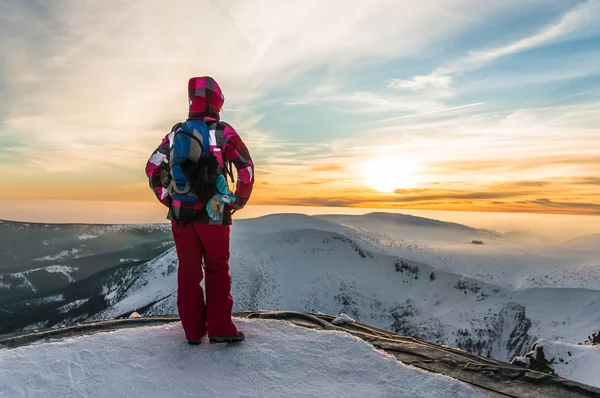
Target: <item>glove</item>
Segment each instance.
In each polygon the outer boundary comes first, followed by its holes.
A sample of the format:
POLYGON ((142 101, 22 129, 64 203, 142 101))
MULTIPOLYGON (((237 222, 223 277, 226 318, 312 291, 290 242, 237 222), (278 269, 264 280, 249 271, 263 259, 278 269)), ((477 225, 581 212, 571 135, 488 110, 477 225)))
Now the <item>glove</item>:
POLYGON ((221 195, 220 196, 220 200, 224 203, 228 204, 235 203, 236 199, 236 197, 234 193, 228 192, 227 194, 221 195))
POLYGON ((217 189, 221 194, 225 194, 230 193, 226 180, 223 174, 221 174, 217 177, 216 184, 217 189))
POLYGON ((224 209, 224 203, 221 199, 221 195, 216 194, 206 203, 206 209, 209 216, 212 220, 217 221, 220 219, 220 215, 224 209))
POLYGON ((217 221, 220 219, 220 215, 224 210, 224 205, 227 204, 235 203, 236 199, 236 195, 229 190, 225 178, 222 174, 217 177, 216 184, 218 193, 213 196, 206 204, 206 209, 208 214, 211 219, 217 221))
POLYGON ((220 194, 221 201, 227 204, 235 203, 236 197, 234 193, 229 190, 227 183, 223 174, 218 176, 216 183, 217 188, 220 194))
POLYGON ((218 221, 220 218, 220 214, 223 213, 225 204, 235 203, 236 198, 233 192, 225 195, 216 194, 207 202, 206 207, 207 212, 209 216, 212 220, 218 221))

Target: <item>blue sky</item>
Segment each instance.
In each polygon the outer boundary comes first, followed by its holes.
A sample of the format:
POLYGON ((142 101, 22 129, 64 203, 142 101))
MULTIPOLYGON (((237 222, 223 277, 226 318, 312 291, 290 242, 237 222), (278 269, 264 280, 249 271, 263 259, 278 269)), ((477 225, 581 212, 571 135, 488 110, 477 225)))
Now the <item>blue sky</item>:
POLYGON ((256 203, 434 208, 462 210, 600 213, 596 192, 600 170, 600 0, 509 0, 501 2, 466 0, 374 1, 353 6, 344 1, 179 1, 172 4, 156 0, 146 2, 61 0, 52 2, 0 0, 0 174, 13 176, 20 182, 14 191, 3 191, 1 197, 53 198, 91 200, 153 200, 141 173, 146 159, 172 124, 186 116, 186 82, 190 76, 211 75, 218 80, 226 95, 223 119, 231 122, 246 141, 257 163, 256 203), (275 186, 279 197, 270 195, 275 186))

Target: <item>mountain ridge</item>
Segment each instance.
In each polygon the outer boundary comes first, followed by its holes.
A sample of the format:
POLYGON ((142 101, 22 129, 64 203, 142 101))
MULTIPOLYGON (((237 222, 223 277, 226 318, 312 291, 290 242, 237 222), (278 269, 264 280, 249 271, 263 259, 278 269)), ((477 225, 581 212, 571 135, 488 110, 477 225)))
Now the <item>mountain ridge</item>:
MULTIPOLYGON (((497 281, 508 280, 511 264, 534 281, 546 281, 529 273, 547 264, 551 256, 542 257, 529 255, 518 245, 497 240, 486 240, 483 246, 471 245, 468 234, 444 243, 439 236, 429 239, 425 235, 415 240, 401 231, 400 237, 389 236, 394 230, 373 232, 379 226, 340 224, 305 215, 282 215, 237 221, 232 229, 231 269, 236 310, 287 309, 312 312, 345 313, 378 327, 506 360, 523 353, 535 339, 542 337, 579 339, 591 329, 596 308, 591 303, 600 302, 598 290, 584 290, 595 281, 587 275, 573 291, 558 278, 553 282, 498 285, 497 281), (565 324, 553 320, 560 314, 564 314, 565 324)), ((71 292, 70 301, 56 300, 48 302, 45 311, 54 311, 58 324, 89 319, 113 318, 137 311, 146 316, 176 312, 176 254, 172 248, 150 261, 116 269, 113 277, 107 272, 82 284, 79 293, 71 292), (92 285, 96 296, 83 302, 90 291, 92 285)), ((32 323, 27 327, 50 326, 32 323)), ((8 306, 0 306, 0 310, 11 311, 8 306)), ((17 306, 24 309, 25 301, 17 306)))

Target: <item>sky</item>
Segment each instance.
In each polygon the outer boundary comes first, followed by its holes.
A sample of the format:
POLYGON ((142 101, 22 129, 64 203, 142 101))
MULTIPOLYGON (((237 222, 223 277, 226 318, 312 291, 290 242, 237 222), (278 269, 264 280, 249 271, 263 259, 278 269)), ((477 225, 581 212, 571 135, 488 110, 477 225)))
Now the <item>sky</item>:
POLYGON ((219 82, 226 99, 221 118, 234 126, 248 147, 256 165, 256 183, 250 205, 355 207, 359 208, 512 212, 600 215, 600 0, 507 0, 500 2, 469 0, 368 1, 353 5, 344 0, 166 1, 0 0, 0 200, 156 202, 143 171, 146 161, 173 124, 187 117, 187 79, 208 74, 219 82))

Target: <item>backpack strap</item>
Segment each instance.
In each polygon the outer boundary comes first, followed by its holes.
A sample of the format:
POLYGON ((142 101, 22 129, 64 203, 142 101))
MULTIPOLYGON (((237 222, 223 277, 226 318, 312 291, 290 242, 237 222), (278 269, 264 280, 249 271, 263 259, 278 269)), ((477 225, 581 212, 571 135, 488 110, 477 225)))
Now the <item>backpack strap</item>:
POLYGON ((200 131, 202 138, 203 144, 202 149, 203 147, 203 157, 207 157, 211 156, 210 149, 210 133, 208 128, 205 124, 206 128, 205 128, 200 131))
POLYGON ((234 184, 235 180, 234 181, 233 170, 233 166, 234 168, 233 162, 228 160, 224 160, 225 178, 227 182, 227 178, 228 176, 231 180, 231 183, 234 184))

